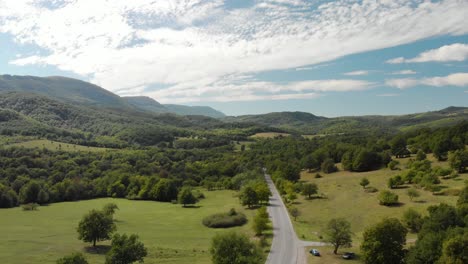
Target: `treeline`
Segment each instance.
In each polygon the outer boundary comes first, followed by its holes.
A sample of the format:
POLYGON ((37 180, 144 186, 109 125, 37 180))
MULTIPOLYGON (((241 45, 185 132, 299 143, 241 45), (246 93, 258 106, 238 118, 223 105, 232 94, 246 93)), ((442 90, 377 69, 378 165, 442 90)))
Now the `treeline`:
POLYGON ((452 127, 435 129, 420 129, 406 133, 401 133, 394 135, 382 133, 357 134, 339 135, 307 139, 300 137, 289 137, 265 140, 258 143, 250 145, 250 151, 245 154, 266 165, 271 173, 277 172, 283 178, 293 181, 297 181, 300 169, 306 169, 310 171, 322 171, 328 174, 337 170, 335 164, 341 162, 344 170, 361 172, 375 170, 389 165, 394 157, 406 157, 419 151, 426 153, 432 153, 440 160, 447 160, 450 153, 457 153, 459 157, 464 157, 463 151, 468 143, 468 120, 452 127))
POLYGON ((242 162, 229 147, 224 147, 207 150, 185 150, 153 148, 142 150, 127 150, 100 152, 96 153, 52 151, 45 149, 31 149, 13 147, 0 149, 0 207, 11 207, 26 203, 37 203, 41 204, 55 202, 80 200, 101 197, 119 197, 131 199, 139 199, 169 202, 177 199, 178 192, 184 186, 206 186, 209 190, 218 189, 239 189, 244 181, 242 172, 251 170, 252 166, 242 162))

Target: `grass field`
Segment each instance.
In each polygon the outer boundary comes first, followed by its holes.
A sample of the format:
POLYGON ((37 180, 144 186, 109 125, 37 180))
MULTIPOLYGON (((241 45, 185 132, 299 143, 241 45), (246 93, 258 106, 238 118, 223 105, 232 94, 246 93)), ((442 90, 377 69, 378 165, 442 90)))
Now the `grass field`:
POLYGON ((54 141, 42 139, 36 139, 38 140, 33 140, 22 142, 10 144, 6 145, 9 146, 15 146, 29 148, 45 148, 51 150, 74 151, 98 152, 102 151, 110 150, 112 150, 107 148, 91 147, 79 145, 65 143, 54 141))
MULTIPOLYGON (((206 198, 199 203, 200 208, 183 208, 176 204, 147 201, 133 201, 122 199, 113 199, 109 198, 75 202, 66 202, 40 207, 38 211, 23 211, 19 208, 5 209, 0 210, 0 263, 20 264, 35 263, 55 263, 56 259, 76 251, 84 252, 89 245, 77 239, 76 227, 83 215, 91 209, 99 209, 108 202, 115 202, 120 209, 116 212, 117 232, 130 234, 134 233, 139 235, 142 241, 148 249, 148 257, 144 259, 147 264, 156 263, 189 263, 194 264, 211 263, 209 249, 212 237, 217 233, 227 231, 219 229, 210 229, 202 225, 202 218, 210 214, 227 211, 232 208, 245 212, 250 220, 256 212, 252 210, 243 210, 232 191, 214 191, 205 193, 206 198)), ((104 263, 104 255, 85 253, 90 263, 104 263)), ((252 234, 251 220, 245 226, 229 229, 252 234)), ((102 245, 109 245, 109 241, 98 243, 102 245)))
MULTIPOLYGON (((451 204, 456 204, 457 196, 435 196, 431 192, 420 190, 421 196, 414 201, 410 201, 405 188, 391 190, 399 195, 400 206, 394 207, 387 207, 379 205, 377 198, 378 193, 365 193, 359 183, 360 179, 364 177, 368 178, 371 186, 375 187, 380 190, 388 189, 386 185, 388 178, 402 172, 403 171, 393 171, 386 169, 362 173, 354 173, 343 171, 331 174, 321 174, 323 178, 314 179, 315 173, 302 172, 301 180, 318 183, 319 193, 323 193, 326 198, 320 199, 306 200, 299 196, 296 206, 300 210, 301 214, 293 224, 297 233, 298 237, 308 240, 321 241, 320 237, 328 221, 332 218, 343 217, 350 221, 354 235, 353 239, 355 248, 353 252, 358 252, 359 243, 362 239, 362 233, 368 227, 380 221, 386 217, 396 217, 401 219, 403 212, 409 208, 413 208, 426 215, 426 208, 431 205, 435 205, 443 202, 451 204)), ((468 174, 461 174, 457 179, 443 180, 441 185, 447 188, 456 188, 461 189, 464 185, 464 180, 468 179, 468 174)), ((342 260, 340 258, 324 262, 313 262, 309 256, 309 263, 347 263, 350 261, 342 260)), ((444 162, 434 162, 433 165, 444 166, 449 166, 444 162)), ((414 240, 416 234, 409 234, 408 239, 414 240)), ((408 159, 399 160, 404 164, 408 159)), ((323 255, 322 261, 326 258, 323 255)))
POLYGON ((257 133, 251 136, 251 138, 260 138, 258 139, 267 138, 273 138, 281 136, 286 137, 291 135, 287 133, 269 132, 263 132, 261 133, 257 133))

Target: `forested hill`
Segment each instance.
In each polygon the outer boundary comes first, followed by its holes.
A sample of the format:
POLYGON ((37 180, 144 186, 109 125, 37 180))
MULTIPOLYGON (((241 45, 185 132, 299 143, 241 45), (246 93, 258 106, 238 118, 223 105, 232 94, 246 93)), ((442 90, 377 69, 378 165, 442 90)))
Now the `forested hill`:
POLYGON ((199 106, 195 107, 180 105, 162 105, 150 98, 146 97, 121 97, 98 86, 87 82, 71 78, 57 76, 51 77, 19 76, 5 75, 0 75, 0 92, 21 92, 37 94, 48 97, 67 103, 107 108, 130 109, 144 111, 149 111, 155 113, 172 113, 180 115, 203 115, 217 118, 224 117, 224 114, 212 108, 199 106))
POLYGON ((329 134, 368 130, 376 130, 392 132, 409 130, 424 127, 434 128, 452 125, 468 119, 468 107, 449 107, 444 109, 437 111, 404 115, 384 116, 354 116, 330 118, 316 116, 310 113, 298 112, 281 112, 257 115, 249 115, 234 117, 227 117, 222 120, 229 122, 236 122, 255 123, 269 126, 302 134, 329 134))
POLYGON ((0 94, 0 134, 7 135, 27 135, 59 140, 74 143, 112 147, 119 147, 133 145, 149 146, 164 142, 169 143, 177 137, 197 136, 221 139, 227 135, 233 139, 242 139, 253 133, 269 129, 256 126, 236 123, 226 123, 213 118, 202 116, 181 116, 169 113, 163 114, 156 114, 129 109, 104 108, 70 104, 44 96, 30 93, 6 92, 0 94))
POLYGON ((106 107, 122 107, 126 108, 130 107, 127 103, 118 96, 98 86, 82 81, 70 78, 62 77, 46 77, 22 76, 0 75, 0 92, 9 91, 34 93, 54 98, 65 102, 89 105, 94 105, 106 107))

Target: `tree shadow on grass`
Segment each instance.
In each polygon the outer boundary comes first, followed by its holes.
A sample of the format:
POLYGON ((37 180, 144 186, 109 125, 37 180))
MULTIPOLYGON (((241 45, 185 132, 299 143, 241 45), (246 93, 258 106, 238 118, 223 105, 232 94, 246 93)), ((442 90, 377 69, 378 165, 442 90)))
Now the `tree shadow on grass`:
POLYGON ((187 206, 182 206, 182 208, 195 209, 201 208, 203 206, 199 205, 185 205, 187 206))
POLYGON ((383 205, 383 206, 391 208, 394 207, 401 207, 405 205, 405 203, 397 202, 399 203, 396 203, 388 205, 383 205))
POLYGON ((96 247, 90 246, 88 246, 84 248, 85 252, 91 254, 95 254, 102 255, 107 254, 107 253, 111 248, 111 246, 109 245, 97 245, 96 247))
POLYGON ((426 201, 424 200, 413 200, 414 203, 426 203, 426 201))

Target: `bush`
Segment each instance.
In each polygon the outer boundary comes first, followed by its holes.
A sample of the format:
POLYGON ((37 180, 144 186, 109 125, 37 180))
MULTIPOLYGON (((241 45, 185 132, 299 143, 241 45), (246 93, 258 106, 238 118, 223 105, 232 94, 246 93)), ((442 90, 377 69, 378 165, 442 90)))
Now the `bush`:
POLYGON ((398 168, 397 166, 399 165, 399 161, 393 160, 389 162, 387 166, 390 170, 397 170, 398 168))
POLYGON ((322 178, 322 175, 320 173, 316 173, 314 177, 317 178, 322 178))
POLYGON ((37 210, 37 209, 39 206, 39 204, 35 203, 27 203, 29 204, 24 204, 22 205, 22 209, 25 211, 32 211, 37 210))
POLYGON ((242 213, 238 213, 233 209, 226 213, 221 213, 215 214, 205 217, 202 221, 203 225, 204 225, 211 228, 226 228, 245 225, 244 224, 248 221, 247 220, 246 216, 242 213))
POLYGON ((73 253, 73 254, 62 258, 56 261, 58 262, 55 263, 60 264, 88 264, 88 262, 82 253, 73 253))
POLYGON ((453 171, 453 169, 449 168, 438 167, 434 168, 434 171, 437 176, 441 176, 444 177, 450 175, 453 171))
POLYGON ((387 206, 395 205, 398 204, 398 195, 389 191, 381 191, 378 197, 379 201, 379 204, 387 206))

